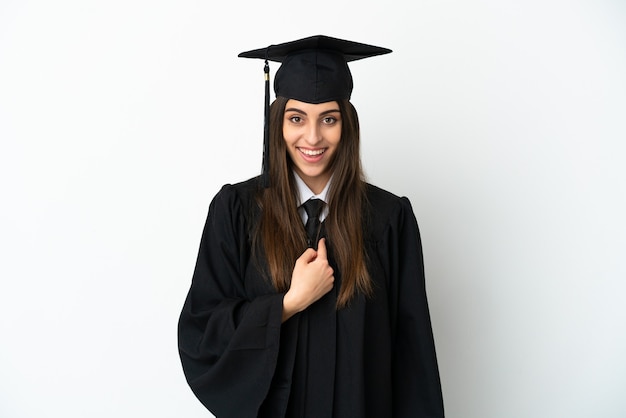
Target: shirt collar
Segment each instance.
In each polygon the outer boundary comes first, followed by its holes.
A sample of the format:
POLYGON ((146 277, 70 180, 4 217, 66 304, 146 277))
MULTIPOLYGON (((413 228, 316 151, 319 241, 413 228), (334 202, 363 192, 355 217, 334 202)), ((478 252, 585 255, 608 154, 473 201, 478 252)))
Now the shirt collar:
POLYGON ((320 194, 317 195, 310 190, 310 189, 301 178, 295 171, 293 171, 298 191, 297 202, 297 206, 303 222, 306 222, 307 218, 306 212, 301 207, 302 204, 311 198, 317 198, 323 200, 326 204, 324 206, 320 215, 320 220, 323 221, 328 214, 328 192, 330 184, 332 181, 332 176, 320 194))
POLYGON ((327 196, 329 188, 332 178, 328 182, 320 194, 315 195, 296 172, 294 170, 294 174, 298 191, 298 198, 297 205, 298 207, 311 198, 317 198, 322 200, 328 204, 327 196))

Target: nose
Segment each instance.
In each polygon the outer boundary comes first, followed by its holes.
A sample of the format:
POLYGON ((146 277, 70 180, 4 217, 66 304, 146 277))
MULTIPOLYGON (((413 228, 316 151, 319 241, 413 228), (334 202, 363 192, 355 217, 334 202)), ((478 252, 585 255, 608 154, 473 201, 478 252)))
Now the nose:
POLYGON ((309 145, 314 146, 322 141, 322 133, 319 125, 315 123, 311 123, 307 128, 305 134, 305 140, 309 145))

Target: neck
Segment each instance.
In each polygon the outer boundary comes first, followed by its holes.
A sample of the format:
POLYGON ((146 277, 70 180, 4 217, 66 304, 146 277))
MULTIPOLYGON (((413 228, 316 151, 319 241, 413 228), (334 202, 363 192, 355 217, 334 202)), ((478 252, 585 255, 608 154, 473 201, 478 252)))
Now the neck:
POLYGON ((310 177, 304 176, 302 173, 298 173, 299 176, 306 185, 314 194, 319 195, 324 189, 327 185, 331 178, 330 174, 322 176, 310 177))

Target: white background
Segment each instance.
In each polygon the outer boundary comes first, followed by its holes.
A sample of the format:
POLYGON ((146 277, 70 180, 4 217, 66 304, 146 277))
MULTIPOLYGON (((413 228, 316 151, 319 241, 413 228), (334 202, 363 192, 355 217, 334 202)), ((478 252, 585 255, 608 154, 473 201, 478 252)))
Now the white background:
POLYGON ((278 2, 2 0, 0 8, 0 416, 8 418, 55 417, 210 417, 185 384, 177 353, 176 323, 190 280, 208 204, 223 183, 243 180, 260 172, 263 89, 261 61, 236 58, 239 52, 321 33, 390 48, 393 54, 353 63, 354 103, 360 113, 363 140, 362 157, 370 182, 411 199, 422 231, 429 298, 448 418, 626 417, 626 192, 626 3, 616 0, 278 2))

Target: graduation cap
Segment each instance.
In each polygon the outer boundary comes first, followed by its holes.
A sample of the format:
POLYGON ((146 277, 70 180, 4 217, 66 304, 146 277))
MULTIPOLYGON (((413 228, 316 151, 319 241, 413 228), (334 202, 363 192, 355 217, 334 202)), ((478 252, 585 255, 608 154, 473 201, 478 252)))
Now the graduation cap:
POLYGON ((365 44, 321 35, 317 35, 297 40, 240 53, 238 57, 249 58, 256 58, 265 60, 265 110, 264 125, 263 182, 264 187, 269 187, 269 65, 268 61, 280 62, 281 65, 275 76, 274 89, 276 95, 309 103, 316 104, 350 98, 353 87, 352 75, 348 66, 348 62, 393 52, 389 49, 365 44))

